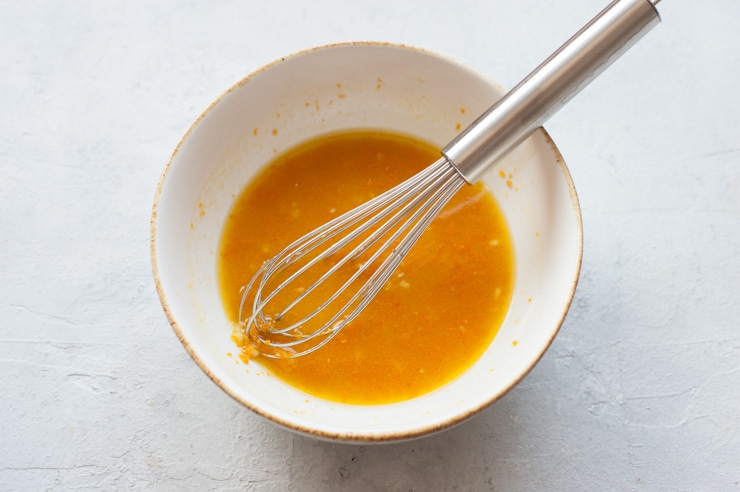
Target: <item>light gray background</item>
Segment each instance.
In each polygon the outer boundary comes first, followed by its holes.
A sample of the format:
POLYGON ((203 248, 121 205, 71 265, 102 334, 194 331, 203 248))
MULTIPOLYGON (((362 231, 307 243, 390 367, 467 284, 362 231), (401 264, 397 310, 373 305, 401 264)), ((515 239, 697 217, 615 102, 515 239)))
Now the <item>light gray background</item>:
POLYGON ((583 210, 585 245, 582 275, 572 309, 548 354, 520 385, 478 417, 449 431, 421 440, 380 446, 339 445, 298 436, 262 420, 227 397, 192 362, 168 325, 153 287, 149 255, 149 219, 156 183, 167 159, 187 127, 219 94, 251 71, 283 55, 320 44, 352 40, 393 41, 427 48, 458 58, 510 87, 606 4, 606 0, 320 1, 4 1, 0 2, 0 430, 0 490, 89 489, 172 490, 740 490, 740 2, 733 0, 663 0, 663 23, 547 125, 573 173, 583 210))

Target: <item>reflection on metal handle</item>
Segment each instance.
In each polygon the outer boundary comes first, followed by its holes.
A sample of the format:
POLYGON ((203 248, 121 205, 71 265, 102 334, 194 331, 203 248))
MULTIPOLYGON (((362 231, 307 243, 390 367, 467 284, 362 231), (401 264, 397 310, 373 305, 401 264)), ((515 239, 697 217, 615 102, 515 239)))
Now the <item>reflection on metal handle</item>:
POLYGON ((442 152, 457 168, 463 177, 470 183, 476 182, 485 171, 513 150, 591 81, 634 44, 648 31, 660 22, 660 17, 654 6, 659 0, 615 0, 528 76, 445 147, 442 152))

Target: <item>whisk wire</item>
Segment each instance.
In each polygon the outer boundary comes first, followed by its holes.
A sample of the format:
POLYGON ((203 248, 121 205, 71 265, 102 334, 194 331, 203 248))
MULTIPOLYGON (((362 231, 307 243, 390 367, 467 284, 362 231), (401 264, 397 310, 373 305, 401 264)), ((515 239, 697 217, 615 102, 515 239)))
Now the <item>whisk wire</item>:
MULTIPOLYGON (((380 290, 430 223, 452 196, 465 182, 451 163, 443 158, 430 167, 360 208, 350 211, 326 226, 293 243, 274 258, 267 261, 245 289, 240 306, 240 319, 247 298, 258 277, 252 307, 252 314, 246 322, 247 332, 254 341, 276 349, 291 349, 300 345, 310 345, 292 355, 305 355, 319 349, 337 335, 342 328, 355 319, 380 290), (356 260, 388 234, 390 235, 327 300, 309 314, 285 327, 275 328, 274 322, 279 320, 349 261, 356 260), (265 314, 265 307, 275 296, 319 262, 340 251, 382 222, 380 226, 345 255, 317 280, 305 289, 273 318, 265 314), (319 246, 367 217, 365 222, 299 268, 263 299, 261 295, 268 279, 319 246), (353 293, 348 301, 327 321, 311 332, 304 332, 304 325, 344 294, 371 265, 391 248, 391 250, 370 277, 353 293), (284 336, 288 341, 275 340, 269 337, 276 335, 284 336), (308 343, 320 336, 324 337, 312 346, 308 343)), ((275 354, 264 352, 267 357, 280 357, 275 354)))

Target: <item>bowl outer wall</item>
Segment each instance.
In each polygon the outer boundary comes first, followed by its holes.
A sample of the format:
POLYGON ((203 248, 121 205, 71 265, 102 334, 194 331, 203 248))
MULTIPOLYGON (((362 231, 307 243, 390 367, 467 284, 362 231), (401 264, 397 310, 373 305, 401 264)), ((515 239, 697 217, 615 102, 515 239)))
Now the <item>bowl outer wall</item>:
POLYGON ((318 437, 352 441, 382 441, 421 436, 459 423, 497 400, 528 373, 552 342, 568 310, 579 274, 582 250, 582 227, 576 191, 559 151, 544 130, 539 131, 483 178, 507 215, 514 239, 517 258, 516 290, 510 313, 491 347, 471 370, 433 393, 399 404, 363 407, 326 402, 297 391, 269 376, 254 363, 241 367, 225 354, 236 349, 230 341, 215 279, 215 254, 222 224, 236 193, 274 154, 321 133, 349 127, 380 127, 408 133, 442 147, 457 132, 504 93, 496 83, 454 60, 422 50, 396 45, 369 43, 354 43, 317 48, 286 57, 253 73, 228 90, 201 115, 183 137, 166 166, 159 183, 152 216, 152 259, 156 286, 168 318, 184 346, 206 374, 235 399, 261 415, 288 428, 318 437))

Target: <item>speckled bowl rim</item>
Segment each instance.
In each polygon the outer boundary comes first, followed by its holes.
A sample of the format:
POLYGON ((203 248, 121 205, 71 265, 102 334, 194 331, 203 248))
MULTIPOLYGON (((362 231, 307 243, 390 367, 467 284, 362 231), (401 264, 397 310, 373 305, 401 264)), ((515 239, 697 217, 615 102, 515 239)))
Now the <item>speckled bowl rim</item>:
MULTIPOLYGON (((453 58, 425 49, 398 43, 370 41, 356 41, 322 45, 295 52, 275 60, 253 71, 226 90, 199 115, 182 136, 167 162, 156 187, 150 222, 150 253, 155 286, 163 309, 176 335, 193 360, 210 379, 232 398, 255 413, 283 427, 312 437, 334 441, 374 443, 399 441, 427 436, 457 425, 473 417, 489 407, 522 381, 537 364, 547 351, 557 335, 566 317, 573 300, 581 271, 583 251, 583 225, 579 202, 573 180, 561 153, 550 136, 544 128, 537 130, 543 134, 554 155, 568 187, 571 203, 577 224, 578 235, 576 244, 578 259, 574 277, 559 319, 539 356, 532 361, 509 385, 480 404, 443 422, 403 432, 394 432, 385 434, 337 433, 327 432, 285 421, 267 412, 236 394, 217 377, 201 359, 184 335, 171 311, 160 277, 157 259, 156 241, 158 208, 163 187, 173 163, 183 144, 208 113, 231 93, 246 84, 256 76, 287 60, 321 50, 340 47, 363 46, 388 47, 409 50, 436 57, 453 65, 461 66, 468 71, 472 68, 453 58)), ((482 77, 505 92, 497 82, 481 73, 476 72, 482 77)))

